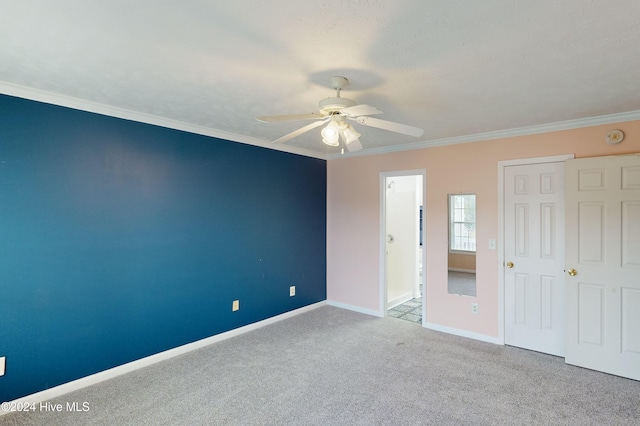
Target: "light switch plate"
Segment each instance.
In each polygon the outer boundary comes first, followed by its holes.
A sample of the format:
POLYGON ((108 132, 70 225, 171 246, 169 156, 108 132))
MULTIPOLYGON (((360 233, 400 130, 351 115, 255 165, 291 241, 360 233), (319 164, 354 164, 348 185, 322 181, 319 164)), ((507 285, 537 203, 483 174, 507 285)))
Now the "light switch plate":
POLYGON ((492 250, 495 250, 496 248, 496 240, 494 239, 489 239, 488 248, 492 250))
POLYGON ((1 356, 3 357, 0 357, 0 376, 4 376, 5 372, 6 361, 6 357, 5 356, 1 356))

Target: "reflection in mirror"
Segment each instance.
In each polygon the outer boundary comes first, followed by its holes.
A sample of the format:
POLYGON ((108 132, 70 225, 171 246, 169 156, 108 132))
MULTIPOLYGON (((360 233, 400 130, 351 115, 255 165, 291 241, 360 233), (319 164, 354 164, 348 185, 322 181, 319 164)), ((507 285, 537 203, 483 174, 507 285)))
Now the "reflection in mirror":
POLYGON ((448 263, 448 293, 471 296, 476 296, 476 194, 463 193, 461 194, 449 194, 449 240, 448 263))

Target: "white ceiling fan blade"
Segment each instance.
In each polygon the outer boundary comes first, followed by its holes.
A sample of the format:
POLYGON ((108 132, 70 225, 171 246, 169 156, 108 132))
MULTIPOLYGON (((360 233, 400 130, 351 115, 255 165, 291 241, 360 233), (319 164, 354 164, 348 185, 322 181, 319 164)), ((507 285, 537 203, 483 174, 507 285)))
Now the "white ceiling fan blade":
POLYGON ((288 141, 304 133, 322 125, 328 121, 328 119, 320 121, 314 122, 296 130, 274 141, 274 143, 283 143, 288 141))
POLYGON ((411 126, 370 117, 364 116, 361 116, 354 118, 357 123, 370 127, 374 127, 394 132, 405 134, 411 136, 419 137, 424 133, 423 129, 411 126))
POLYGON ((265 116, 260 116, 256 117, 257 120, 266 123, 285 121, 305 120, 312 119, 321 119, 325 117, 321 114, 315 113, 310 113, 308 114, 293 114, 287 115, 265 116))
POLYGON ((382 114, 383 112, 374 107, 364 104, 359 104, 361 105, 356 105, 342 109, 340 112, 349 117, 368 115, 382 114))

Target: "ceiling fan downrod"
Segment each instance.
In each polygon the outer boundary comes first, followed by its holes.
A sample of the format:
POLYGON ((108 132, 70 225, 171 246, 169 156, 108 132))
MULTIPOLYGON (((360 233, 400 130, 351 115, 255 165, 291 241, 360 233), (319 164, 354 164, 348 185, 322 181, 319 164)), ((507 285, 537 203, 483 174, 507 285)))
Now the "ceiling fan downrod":
POLYGON ((342 89, 348 85, 348 79, 341 76, 334 76, 329 79, 331 86, 336 92, 336 96, 323 99, 319 103, 320 110, 326 114, 330 115, 357 104, 354 100, 346 98, 341 98, 340 94, 342 89))

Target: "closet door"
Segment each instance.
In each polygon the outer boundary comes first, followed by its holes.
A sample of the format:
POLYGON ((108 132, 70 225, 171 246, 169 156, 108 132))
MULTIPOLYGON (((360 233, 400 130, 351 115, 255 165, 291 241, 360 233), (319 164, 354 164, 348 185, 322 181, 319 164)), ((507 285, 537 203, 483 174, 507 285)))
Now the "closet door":
POLYGON ((560 356, 564 355, 565 346, 564 301, 564 168, 565 162, 520 165, 505 167, 504 181, 505 255, 504 282, 505 317, 505 344, 560 356))
POLYGON ((630 155, 571 160, 567 162, 566 177, 566 264, 567 328, 566 362, 572 364, 633 379, 640 381, 640 156, 630 155))

